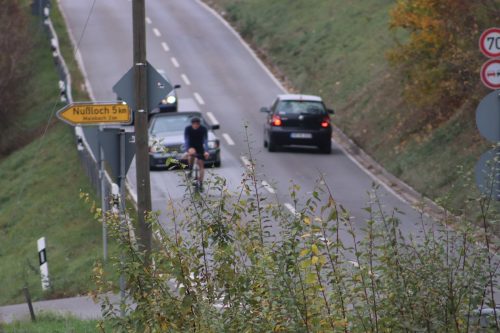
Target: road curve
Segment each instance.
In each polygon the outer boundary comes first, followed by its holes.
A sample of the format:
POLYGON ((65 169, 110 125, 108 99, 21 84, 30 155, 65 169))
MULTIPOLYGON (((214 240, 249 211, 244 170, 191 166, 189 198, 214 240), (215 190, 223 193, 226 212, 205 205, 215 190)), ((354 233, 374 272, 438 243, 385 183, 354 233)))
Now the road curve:
MULTIPOLYGON (((269 105, 277 94, 282 93, 283 89, 227 25, 207 7, 196 0, 149 0, 146 4, 147 54, 149 62, 158 70, 165 73, 173 83, 180 83, 183 87, 179 90, 180 98, 194 98, 204 113, 210 112, 210 117, 220 123, 221 128, 218 133, 222 143, 222 158, 223 168, 211 170, 227 178, 231 186, 237 186, 244 169, 245 157, 249 157, 249 148, 256 161, 257 171, 267 190, 276 192, 282 203, 290 202, 287 192, 291 181, 301 186, 302 198, 306 198, 314 188, 321 174, 332 190, 337 201, 350 210, 356 225, 362 228, 368 213, 363 209, 369 200, 368 193, 374 181, 334 144, 332 155, 324 155, 309 149, 287 149, 271 154, 263 149, 262 126, 265 117, 258 112, 261 106, 269 105)), ((78 45, 87 77, 97 100, 108 100, 116 98, 110 89, 132 65, 132 41, 131 0, 113 0, 99 1, 87 0, 61 0, 60 4, 74 40, 78 45)), ((183 195, 179 187, 179 176, 171 172, 151 172, 153 209, 164 211, 167 198, 179 198, 183 195)), ((405 213, 402 229, 413 230, 419 219, 419 214, 393 194, 381 187, 380 194, 387 209, 397 208, 405 213)), ((134 165, 127 178, 134 187, 134 165)))

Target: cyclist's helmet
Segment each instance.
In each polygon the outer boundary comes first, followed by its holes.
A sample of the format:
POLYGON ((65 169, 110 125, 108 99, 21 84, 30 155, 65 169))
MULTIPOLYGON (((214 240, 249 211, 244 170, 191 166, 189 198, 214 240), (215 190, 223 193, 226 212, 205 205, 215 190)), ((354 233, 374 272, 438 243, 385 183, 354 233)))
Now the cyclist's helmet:
POLYGON ((199 117, 195 117, 191 118, 191 123, 201 123, 201 121, 199 117))

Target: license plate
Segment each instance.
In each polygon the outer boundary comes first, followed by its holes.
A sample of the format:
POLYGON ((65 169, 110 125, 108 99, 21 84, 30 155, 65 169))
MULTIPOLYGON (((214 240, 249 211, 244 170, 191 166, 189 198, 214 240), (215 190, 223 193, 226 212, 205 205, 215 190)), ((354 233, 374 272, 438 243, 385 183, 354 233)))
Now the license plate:
POLYGON ((310 133, 292 133, 290 134, 291 138, 298 139, 310 139, 312 138, 312 134, 310 133))

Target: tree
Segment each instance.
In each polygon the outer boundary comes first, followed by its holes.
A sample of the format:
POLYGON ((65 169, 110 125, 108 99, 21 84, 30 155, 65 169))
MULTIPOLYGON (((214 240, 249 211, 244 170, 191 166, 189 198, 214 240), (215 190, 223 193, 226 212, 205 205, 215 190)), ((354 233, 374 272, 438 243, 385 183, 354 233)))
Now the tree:
POLYGON ((411 102, 424 109, 431 110, 434 117, 445 119, 468 98, 474 93, 478 86, 480 65, 483 59, 479 53, 477 45, 480 32, 484 29, 495 24, 500 13, 499 9, 500 1, 496 0, 399 0, 390 13, 391 18, 390 25, 392 30, 402 29, 409 33, 408 39, 388 53, 389 60, 401 70, 405 83, 405 97, 411 102))
POLYGON ((24 97, 26 83, 29 77, 29 56, 32 43, 31 40, 28 15, 25 10, 21 7, 18 1, 6 0, 0 0, 0 36, 0 74, 0 156, 10 149, 6 141, 8 134, 6 130, 16 125, 16 119, 20 113, 20 102, 24 97))

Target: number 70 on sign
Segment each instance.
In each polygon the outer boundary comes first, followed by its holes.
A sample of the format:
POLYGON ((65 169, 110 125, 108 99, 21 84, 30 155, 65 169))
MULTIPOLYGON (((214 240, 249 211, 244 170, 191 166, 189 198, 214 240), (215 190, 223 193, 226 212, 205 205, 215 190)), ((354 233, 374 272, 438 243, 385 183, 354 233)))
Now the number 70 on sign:
POLYGON ((500 57, 500 28, 491 28, 484 31, 481 35, 479 43, 480 48, 482 53, 489 58, 493 58, 500 57))

